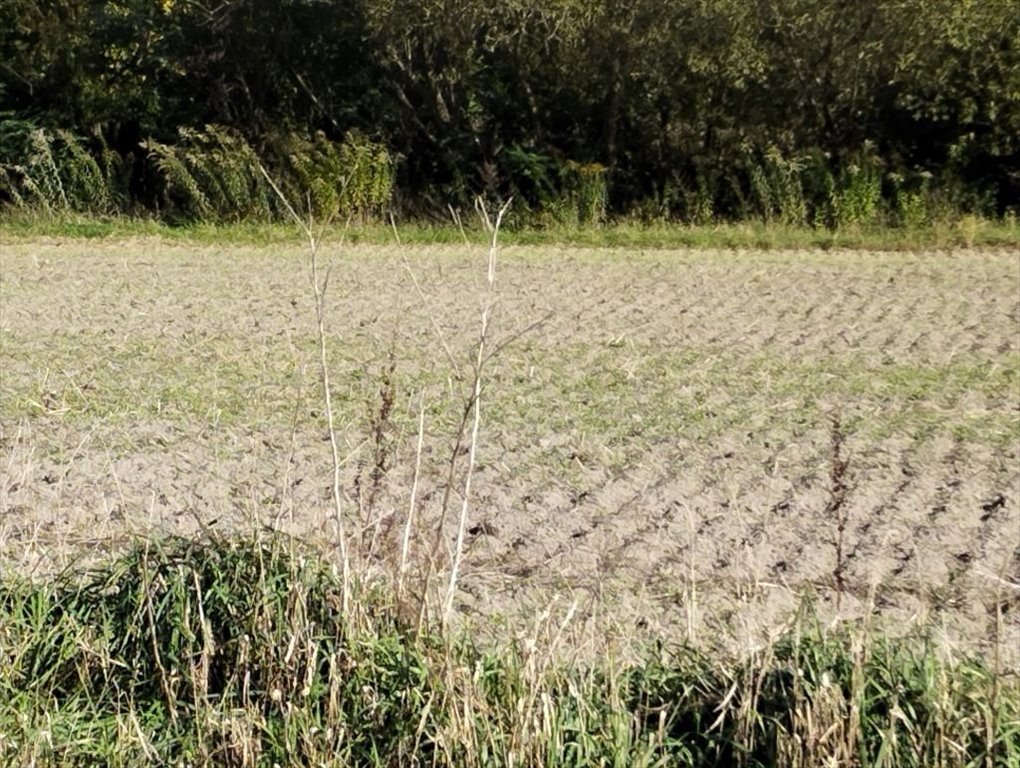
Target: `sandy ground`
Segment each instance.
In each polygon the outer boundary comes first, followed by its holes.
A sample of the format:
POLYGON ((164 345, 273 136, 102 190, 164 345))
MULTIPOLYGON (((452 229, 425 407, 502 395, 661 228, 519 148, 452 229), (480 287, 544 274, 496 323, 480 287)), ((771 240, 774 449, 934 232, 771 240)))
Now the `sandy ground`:
MULTIPOLYGON (((824 620, 871 621, 889 631, 925 623, 949 647, 999 654, 1000 663, 1020 666, 1020 257, 1010 252, 899 253, 709 252, 507 248, 499 254, 498 295, 483 376, 482 419, 458 609, 485 631, 525 625, 550 605, 558 616, 576 602, 574 620, 626 639, 656 636, 747 649, 779 630, 807 594, 824 620), (842 506, 834 503, 832 416, 839 416, 847 491, 842 506)), ((298 247, 212 247, 151 241, 38 241, 4 242, 0 256, 0 554, 3 572, 40 573, 114 549, 136 534, 261 526, 278 528, 324 543, 335 541, 329 445, 319 391, 315 315, 306 254, 298 247)), ((341 452, 345 521, 377 568, 393 562, 410 506, 419 410, 426 416, 412 540, 414 562, 433 552, 442 571, 455 538, 467 450, 454 439, 470 386, 486 272, 482 247, 326 248, 321 258, 332 265, 325 322, 341 452)))

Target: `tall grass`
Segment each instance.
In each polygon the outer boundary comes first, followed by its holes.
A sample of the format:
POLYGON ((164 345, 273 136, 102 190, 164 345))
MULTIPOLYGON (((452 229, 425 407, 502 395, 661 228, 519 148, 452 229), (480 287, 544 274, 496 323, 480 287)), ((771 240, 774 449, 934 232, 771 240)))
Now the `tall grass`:
POLYGON ((192 221, 226 223, 284 221, 288 216, 258 170, 265 156, 287 193, 296 199, 309 200, 320 219, 335 216, 363 221, 381 219, 389 204, 393 188, 394 162, 386 148, 361 136, 351 134, 342 142, 332 142, 320 133, 310 140, 294 134, 274 138, 260 151, 240 134, 220 126, 208 125, 201 129, 181 128, 173 144, 147 139, 141 146, 144 167, 135 168, 135 154, 119 154, 109 147, 100 132, 85 138, 61 129, 54 131, 23 122, 4 131, 0 168, 0 199, 6 198, 7 208, 59 217, 82 213, 98 217, 136 212, 137 202, 132 197, 132 179, 154 187, 158 216, 173 223, 192 221))
POLYGON ((21 135, 5 136, 5 143, 18 146, 18 156, 9 162, 0 162, 0 192, 6 193, 14 207, 23 210, 37 210, 50 214, 82 213, 104 215, 124 210, 128 200, 128 182, 130 174, 130 161, 111 151, 98 131, 90 140, 63 130, 52 131, 23 122, 17 128, 21 135))
POLYGON ((259 161, 257 154, 243 138, 222 128, 209 125, 203 130, 180 129, 180 141, 174 145, 162 144, 153 140, 146 141, 143 145, 156 168, 163 185, 162 195, 164 204, 185 216, 206 220, 270 220, 274 213, 270 192, 258 171, 259 161))
POLYGON ((634 658, 572 659, 563 642, 564 620, 540 615, 529 638, 500 647, 479 647, 460 633, 409 619, 386 588, 358 582, 346 612, 341 576, 322 554, 288 538, 277 537, 177 539, 143 542, 98 568, 31 584, 7 574, 0 583, 0 759, 11 766, 117 765, 528 766, 1015 766, 1020 758, 1020 699, 1014 679, 996 677, 979 659, 940 655, 923 635, 893 641, 870 634, 867 627, 828 631, 814 623, 809 606, 793 621, 786 636, 737 660, 712 658, 691 647, 629 649, 634 658))
POLYGON ((785 225, 802 225, 806 223, 807 209, 801 178, 804 164, 800 158, 784 156, 778 147, 772 146, 764 152, 761 161, 756 163, 750 156, 747 160, 749 171, 751 192, 763 219, 768 223, 775 221, 785 225))
MULTIPOLYGON (((243 137, 222 127, 211 125, 201 130, 181 129, 178 143, 170 144, 149 140, 143 144, 162 184, 161 198, 169 214, 192 220, 225 222, 285 220, 290 216, 260 171, 263 161, 258 152, 243 137)), ((291 134, 276 139, 267 144, 266 153, 279 185, 289 198, 305 201, 319 219, 356 217, 362 221, 381 218, 392 194, 393 162, 385 148, 358 135, 351 135, 342 143, 334 143, 320 133, 310 140, 291 134)))

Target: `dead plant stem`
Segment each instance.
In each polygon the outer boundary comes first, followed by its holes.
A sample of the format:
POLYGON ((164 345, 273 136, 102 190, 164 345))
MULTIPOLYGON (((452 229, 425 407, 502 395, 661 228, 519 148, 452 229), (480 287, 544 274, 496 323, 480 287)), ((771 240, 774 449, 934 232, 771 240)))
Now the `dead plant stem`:
POLYGON ((417 501, 417 494, 420 477, 424 438, 425 413, 424 408, 424 397, 422 396, 419 405, 419 418, 417 442, 415 456, 415 465, 410 495, 407 517, 405 523, 402 541, 397 591, 398 597, 403 598, 404 581, 407 569, 410 546, 410 541, 417 501))
POLYGON ((330 273, 328 268, 320 281, 318 255, 321 238, 315 234, 311 203, 308 207, 308 221, 304 220, 296 211, 265 168, 259 164, 261 172, 294 221, 303 232, 308 243, 311 277, 314 294, 321 383, 332 457, 333 477, 332 481, 333 519, 336 539, 340 548, 343 581, 342 588, 343 613, 347 616, 350 606, 351 578, 351 567, 347 533, 344 526, 341 481, 341 462, 332 401, 325 328, 325 301, 330 273))
POLYGON ((513 201, 507 200, 498 211, 493 222, 484 204, 479 198, 476 206, 491 237, 488 258, 486 295, 481 315, 481 325, 474 367, 472 399, 472 424, 467 467, 465 471, 460 514, 458 524, 456 541, 442 616, 444 626, 448 625, 452 615, 454 599, 461 566, 466 532, 472 482, 477 457, 478 437, 481 419, 481 394, 491 316, 496 300, 495 286, 497 246, 499 230, 504 216, 513 201))

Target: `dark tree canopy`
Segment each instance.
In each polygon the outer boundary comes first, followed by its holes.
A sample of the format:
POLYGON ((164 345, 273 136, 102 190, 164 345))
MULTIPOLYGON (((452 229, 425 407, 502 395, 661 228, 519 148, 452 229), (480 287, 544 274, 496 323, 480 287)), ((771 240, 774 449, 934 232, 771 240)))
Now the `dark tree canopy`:
POLYGON ((598 181, 612 211, 688 219, 778 215, 811 223, 832 223, 843 190, 870 185, 887 201, 910 194, 934 195, 957 208, 997 215, 1020 207, 1020 16, 1013 0, 507 0, 498 4, 466 0, 0 0, 0 160, 12 185, 23 172, 33 130, 68 131, 97 157, 108 148, 134 161, 125 207, 154 205, 161 190, 145 140, 177 146, 186 132, 212 126, 243 138, 259 155, 279 164, 297 136, 310 147, 319 136, 336 143, 352 136, 387 149, 396 172, 396 202, 408 211, 429 212, 480 193, 516 194, 535 211, 550 210, 598 181))

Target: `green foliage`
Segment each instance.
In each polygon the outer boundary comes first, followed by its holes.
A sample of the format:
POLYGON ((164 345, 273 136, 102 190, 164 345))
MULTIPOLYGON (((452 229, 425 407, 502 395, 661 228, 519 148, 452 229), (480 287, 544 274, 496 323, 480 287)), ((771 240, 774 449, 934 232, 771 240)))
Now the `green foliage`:
POLYGON ((549 212, 556 220, 561 220, 566 214, 562 211, 563 201, 559 194, 556 165, 552 157, 514 143, 503 152, 504 163, 512 184, 511 191, 522 206, 549 212))
POLYGON ((608 204, 608 196, 607 167, 598 163, 580 163, 568 160, 562 171, 567 198, 570 202, 571 212, 580 226, 599 225, 605 222, 608 204))
POLYGON ((353 219, 365 222, 382 218, 392 196, 395 164, 387 148, 356 133, 350 134, 342 144, 331 141, 320 131, 310 141, 293 134, 284 137, 272 150, 280 159, 281 185, 289 200, 310 200, 313 214, 321 220, 330 218, 353 219))
POLYGON ((341 199, 341 213, 357 216, 364 220, 381 217, 391 198, 394 178, 394 164, 390 154, 384 145, 370 141, 356 133, 348 134, 340 149, 341 162, 345 173, 343 192, 341 199))
POLYGON ((930 186, 931 174, 915 174, 912 178, 907 178, 900 174, 891 174, 889 178, 894 190, 893 210, 896 221, 902 227, 915 230, 928 226, 933 222, 933 204, 930 186))
POLYGON ((212 207, 203 191, 187 166, 173 146, 162 144, 150 139, 143 146, 157 170, 164 184, 164 195, 177 194, 177 198, 174 202, 174 207, 185 212, 190 212, 200 218, 212 219, 212 207))
POLYGON ((318 132, 310 142, 295 134, 290 134, 276 139, 272 147, 274 154, 285 159, 286 166, 290 172, 282 182, 282 188, 289 200, 311 202, 312 214, 321 220, 336 216, 340 211, 340 199, 344 189, 345 180, 344 167, 338 145, 327 139, 324 133, 318 132))
POLYGON ((15 739, 0 742, 0 756, 32 755, 33 764, 106 763, 110 751, 122 749, 123 725, 135 719, 144 739, 135 764, 151 763, 156 753, 170 760, 202 765, 247 764, 254 756, 286 764, 371 764, 374 755, 399 755, 428 749, 415 731, 428 705, 424 695, 434 688, 425 656, 429 645, 404 641, 405 629, 393 621, 376 623, 372 637, 359 636, 355 622, 340 613, 340 595, 335 576, 321 562, 300 557, 283 542, 213 540, 173 540, 156 545, 141 545, 109 567, 77 581, 41 587, 5 582, 0 587, 3 651, 0 693, 26 707, 19 725, 7 720, 0 728, 15 739), (90 738, 78 742, 73 718, 61 718, 71 732, 65 740, 59 731, 35 744, 49 705, 35 710, 32 700, 54 702, 59 712, 79 713, 92 719, 90 738), (329 730, 314 727, 328 722, 329 730))
POLYGON ((509 192, 521 201, 521 208, 533 214, 533 220, 540 223, 573 227, 582 226, 598 226, 605 223, 608 211, 608 167, 599 163, 583 163, 572 160, 560 163, 550 156, 515 145, 503 152, 503 160, 510 179, 509 192))
MULTIPOLYGON (((885 206, 882 194, 884 177, 881 161, 870 144, 865 144, 863 148, 853 153, 836 176, 831 172, 829 159, 818 150, 801 156, 786 156, 774 145, 759 155, 746 149, 745 158, 752 206, 767 224, 780 224, 784 226, 801 226, 807 224, 817 227, 850 228, 880 223, 885 206)), ((917 207, 920 201, 898 196, 895 201, 917 207)), ((907 222, 902 216, 896 223, 907 222)), ((889 180, 894 185, 896 176, 889 180)), ((913 208, 909 215, 915 215, 913 208)))
POLYGON ((831 169, 829 159, 823 152, 816 150, 804 156, 801 180, 806 207, 808 224, 817 229, 835 229, 837 225, 835 210, 835 203, 837 195, 837 182, 831 169))
POLYGON ((842 170, 833 201, 834 219, 837 226, 857 226, 877 223, 881 212, 882 198, 882 177, 880 161, 875 155, 872 148, 866 145, 863 149, 854 155, 842 170))
POLYGON ((539 220, 597 224, 612 213, 641 211, 646 218, 678 217, 693 223, 759 217, 775 225, 864 226, 883 220, 914 220, 919 200, 899 199, 891 178, 931 174, 926 198, 958 213, 1000 216, 1020 203, 1020 17, 1009 0, 875 0, 841 5, 821 0, 776 0, 767 3, 637 0, 621 3, 511 1, 496 9, 474 0, 361 0, 352 6, 308 0, 224 3, 214 14, 204 3, 62 0, 50 3, 4 0, 6 24, 0 27, 0 177, 5 201, 48 211, 156 210, 180 218, 267 220, 279 214, 260 179, 251 175, 252 149, 320 215, 373 219, 389 206, 393 191, 409 213, 445 214, 447 203, 462 207, 478 194, 521 198, 539 220), (78 149, 95 158, 113 151, 134 175, 131 200, 105 162, 99 162, 107 191, 78 149), (36 146, 12 149, 37 128, 47 130, 48 151, 36 146), (154 169, 140 168, 137 146, 145 140, 154 169), (65 141, 58 128, 88 140, 65 141), (113 150, 99 148, 95 127, 113 150))
POLYGON ((20 150, 22 161, 7 159, 0 163, 0 192, 6 193, 17 207, 25 209, 37 208, 49 213, 75 213, 108 214, 120 209, 128 199, 127 191, 129 162, 110 152, 99 135, 95 141, 99 148, 99 160, 88 146, 86 140, 66 130, 49 131, 25 121, 9 127, 2 139, 4 158, 16 157, 20 150))
POLYGON ((804 167, 802 161, 795 157, 785 157, 778 147, 770 146, 757 162, 750 152, 747 156, 752 196, 765 223, 777 222, 786 225, 800 225, 806 223, 807 208, 802 189, 800 175, 804 167))
POLYGON ((707 225, 715 219, 715 210, 714 195, 712 191, 712 187, 705 174, 701 173, 697 177, 696 183, 693 189, 685 190, 684 197, 685 208, 689 222, 695 225, 707 225))
POLYGON ((268 220, 273 216, 272 192, 260 169, 260 162, 257 154, 244 138, 220 126, 208 125, 202 131, 180 128, 178 144, 168 145, 149 139, 143 145, 155 167, 162 182, 164 203, 171 214, 187 218, 217 221, 268 220))
MULTIPOLYGON (((169 145, 150 139, 143 143, 162 183, 164 205, 171 214, 187 219, 219 222, 268 221, 284 217, 285 213, 261 169, 263 162, 252 146, 241 136, 223 127, 210 125, 201 131, 181 128, 179 142, 169 145)), ((269 143, 265 164, 276 183, 301 210, 310 203, 312 214, 320 219, 353 217, 366 221, 381 216, 392 195, 394 165, 386 147, 354 134, 341 144, 331 142, 321 132, 310 141, 292 133, 269 143)))

